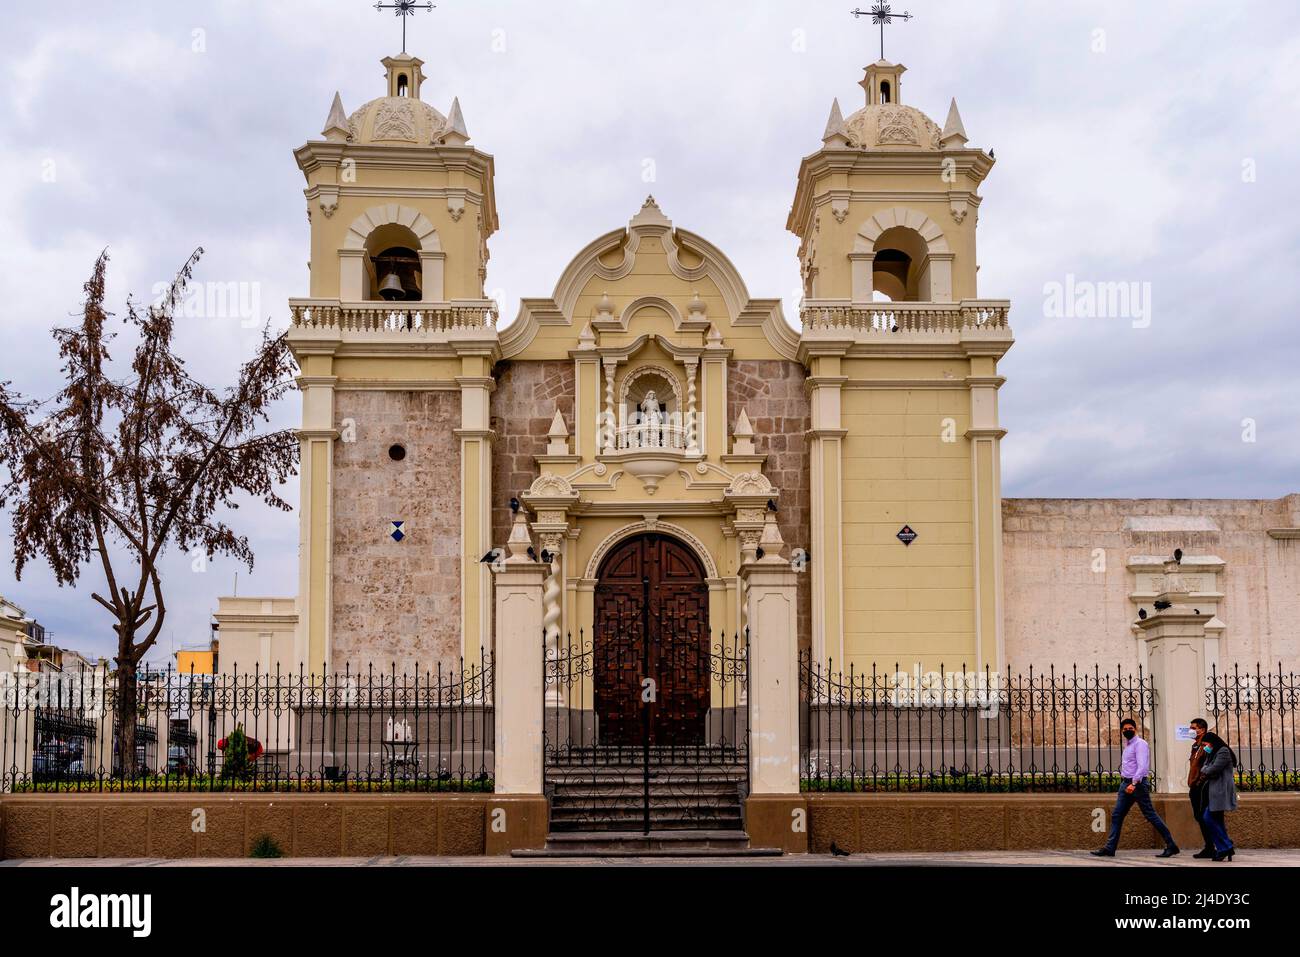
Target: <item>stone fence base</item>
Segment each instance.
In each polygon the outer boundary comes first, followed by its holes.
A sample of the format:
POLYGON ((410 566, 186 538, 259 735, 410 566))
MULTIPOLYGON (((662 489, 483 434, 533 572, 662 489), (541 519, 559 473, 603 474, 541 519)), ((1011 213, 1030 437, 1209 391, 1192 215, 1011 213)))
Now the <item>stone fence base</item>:
MULTIPOLYGON (((542 847, 547 829, 547 803, 542 795, 444 794, 307 795, 152 794, 0 795, 0 858, 136 858, 247 857, 260 838, 268 835, 287 856, 305 857, 508 854, 511 849, 542 847)), ((1083 849, 1102 845, 1114 800, 1111 794, 1015 795, 805 794, 798 797, 750 799, 748 824, 754 844, 802 851, 804 835, 788 832, 792 807, 807 805, 807 848, 814 853, 829 853, 831 844, 850 852, 1083 849)), ((1226 816, 1229 832, 1241 848, 1300 848, 1300 793, 1242 794, 1239 810, 1226 816)), ((1159 795, 1152 800, 1184 849, 1199 849, 1201 840, 1185 796, 1159 795)), ((1160 842, 1135 806, 1125 822, 1121 848, 1157 848, 1160 842)))
MULTIPOLYGON (((849 852, 1088 849, 1104 845, 1116 796, 1110 793, 1038 795, 958 795, 824 794, 808 793, 809 849, 815 853, 829 853, 831 843, 849 852)), ((1239 810, 1225 815, 1229 835, 1243 848, 1300 848, 1300 793, 1241 794, 1239 810)), ((1185 795, 1155 795, 1153 803, 1183 849, 1200 850, 1202 840, 1185 795)), ((1158 848, 1161 842, 1135 805, 1125 819, 1120 848, 1158 848)))
POLYGON ((310 857, 426 855, 466 856, 507 853, 513 848, 542 846, 546 827, 546 803, 543 797, 484 794, 231 794, 194 792, 169 794, 0 795, 0 858, 136 858, 247 857, 262 836, 271 837, 287 857, 310 857))

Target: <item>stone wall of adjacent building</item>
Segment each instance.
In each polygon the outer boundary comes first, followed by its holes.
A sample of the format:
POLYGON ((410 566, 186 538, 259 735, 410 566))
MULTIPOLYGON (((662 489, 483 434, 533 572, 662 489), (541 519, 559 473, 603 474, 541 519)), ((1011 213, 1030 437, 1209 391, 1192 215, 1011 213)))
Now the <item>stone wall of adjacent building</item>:
MULTIPOLYGON (((811 548, 811 486, 809 447, 806 433, 811 427, 810 403, 804 388, 806 373, 801 364, 783 360, 735 360, 728 363, 728 432, 744 408, 755 431, 754 440, 757 452, 768 456, 763 471, 780 493, 778 520, 787 547, 811 548)), ((797 596, 800 649, 811 646, 811 579, 806 573, 800 577, 797 596)))
POLYGON ((334 443, 332 568, 332 666, 340 671, 345 664, 424 671, 455 662, 460 654, 461 581, 460 576, 460 440, 455 434, 461 423, 461 395, 454 391, 377 391, 341 390, 336 397, 337 421, 354 420, 355 440, 334 443), (391 521, 402 521, 405 538, 399 542, 391 538, 391 521), (401 461, 390 459, 389 448, 400 443, 407 453, 401 461))
POLYGON ((502 546, 508 537, 511 519, 508 503, 511 497, 525 493, 539 473, 534 457, 545 454, 551 424, 557 406, 563 414, 571 436, 574 432, 574 366, 571 360, 501 362, 496 368, 497 386, 490 400, 491 427, 496 434, 493 451, 493 488, 492 519, 493 543, 502 546))
POLYGON ((1153 499, 1005 499, 1003 503, 1006 656, 1014 669, 1087 662, 1132 670, 1138 662, 1138 644, 1131 627, 1140 606, 1130 596, 1135 590, 1135 573, 1127 566, 1137 556, 1172 556, 1176 548, 1189 557, 1216 556, 1225 563, 1218 577, 1217 618, 1225 625, 1219 644, 1219 666, 1256 664, 1300 671, 1300 540, 1286 536, 1300 525, 1300 494, 1274 500, 1153 499))

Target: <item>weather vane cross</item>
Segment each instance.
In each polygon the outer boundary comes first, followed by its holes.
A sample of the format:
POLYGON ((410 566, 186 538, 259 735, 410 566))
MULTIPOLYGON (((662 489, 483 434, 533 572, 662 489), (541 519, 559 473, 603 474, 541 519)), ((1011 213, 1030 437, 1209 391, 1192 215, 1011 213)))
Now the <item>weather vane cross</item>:
POLYGON ((387 4, 380 2, 375 3, 375 9, 380 11, 393 10, 398 17, 402 19, 402 53, 406 53, 406 18, 414 15, 417 10, 423 10, 430 13, 434 8, 433 2, 418 3, 413 0, 395 0, 395 2, 387 4))
POLYGON ((856 8, 850 12, 856 18, 864 16, 871 16, 871 23, 880 26, 880 59, 884 61, 884 26, 892 23, 894 19, 909 20, 913 17, 909 12, 893 13, 890 5, 882 0, 876 0, 871 9, 866 11, 856 8))

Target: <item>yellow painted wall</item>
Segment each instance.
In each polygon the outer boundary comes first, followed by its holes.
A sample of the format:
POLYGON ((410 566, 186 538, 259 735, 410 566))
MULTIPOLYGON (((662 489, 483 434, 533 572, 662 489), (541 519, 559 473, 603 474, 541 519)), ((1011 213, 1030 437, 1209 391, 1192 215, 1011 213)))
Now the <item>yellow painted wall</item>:
POLYGON ((843 462, 845 666, 870 669, 873 660, 881 667, 921 662, 925 667, 975 662, 970 442, 963 437, 969 415, 969 393, 963 388, 847 388, 843 394, 843 462), (919 537, 908 547, 895 536, 907 524, 919 537), (945 442, 942 435, 948 418, 956 441, 945 442))

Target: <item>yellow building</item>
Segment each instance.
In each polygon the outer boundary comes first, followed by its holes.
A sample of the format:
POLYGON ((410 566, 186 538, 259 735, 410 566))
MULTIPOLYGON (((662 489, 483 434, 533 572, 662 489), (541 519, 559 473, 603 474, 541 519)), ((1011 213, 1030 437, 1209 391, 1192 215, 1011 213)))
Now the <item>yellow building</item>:
POLYGON ((658 627, 735 633, 747 625, 741 567, 756 560, 769 513, 779 530, 778 552, 797 575, 797 648, 839 664, 1001 664, 998 360, 1012 344, 1007 301, 978 298, 976 250, 979 187, 994 161, 967 142, 954 102, 943 129, 900 97, 903 67, 881 61, 866 68, 864 106, 844 119, 836 103, 820 145, 799 166, 788 228, 798 236, 805 295, 796 329, 776 299, 755 298, 722 250, 670 220, 652 197, 628 220, 580 249, 547 297, 525 298, 514 322, 503 324, 484 294, 489 239, 497 227, 493 157, 472 145, 457 101, 443 112, 423 100, 421 60, 406 54, 385 59, 386 94, 347 114, 337 93, 321 136, 294 152, 304 175, 311 227, 311 297, 292 300, 291 346, 300 365, 303 400, 300 594, 293 650, 274 655, 336 670, 361 663, 421 670, 494 648, 493 576, 517 500, 550 570, 545 589, 546 631, 600 638, 600 622, 648 603, 658 627))
POLYGON ((181 649, 174 652, 176 673, 183 675, 211 675, 215 673, 218 663, 216 647, 206 649, 181 649))

